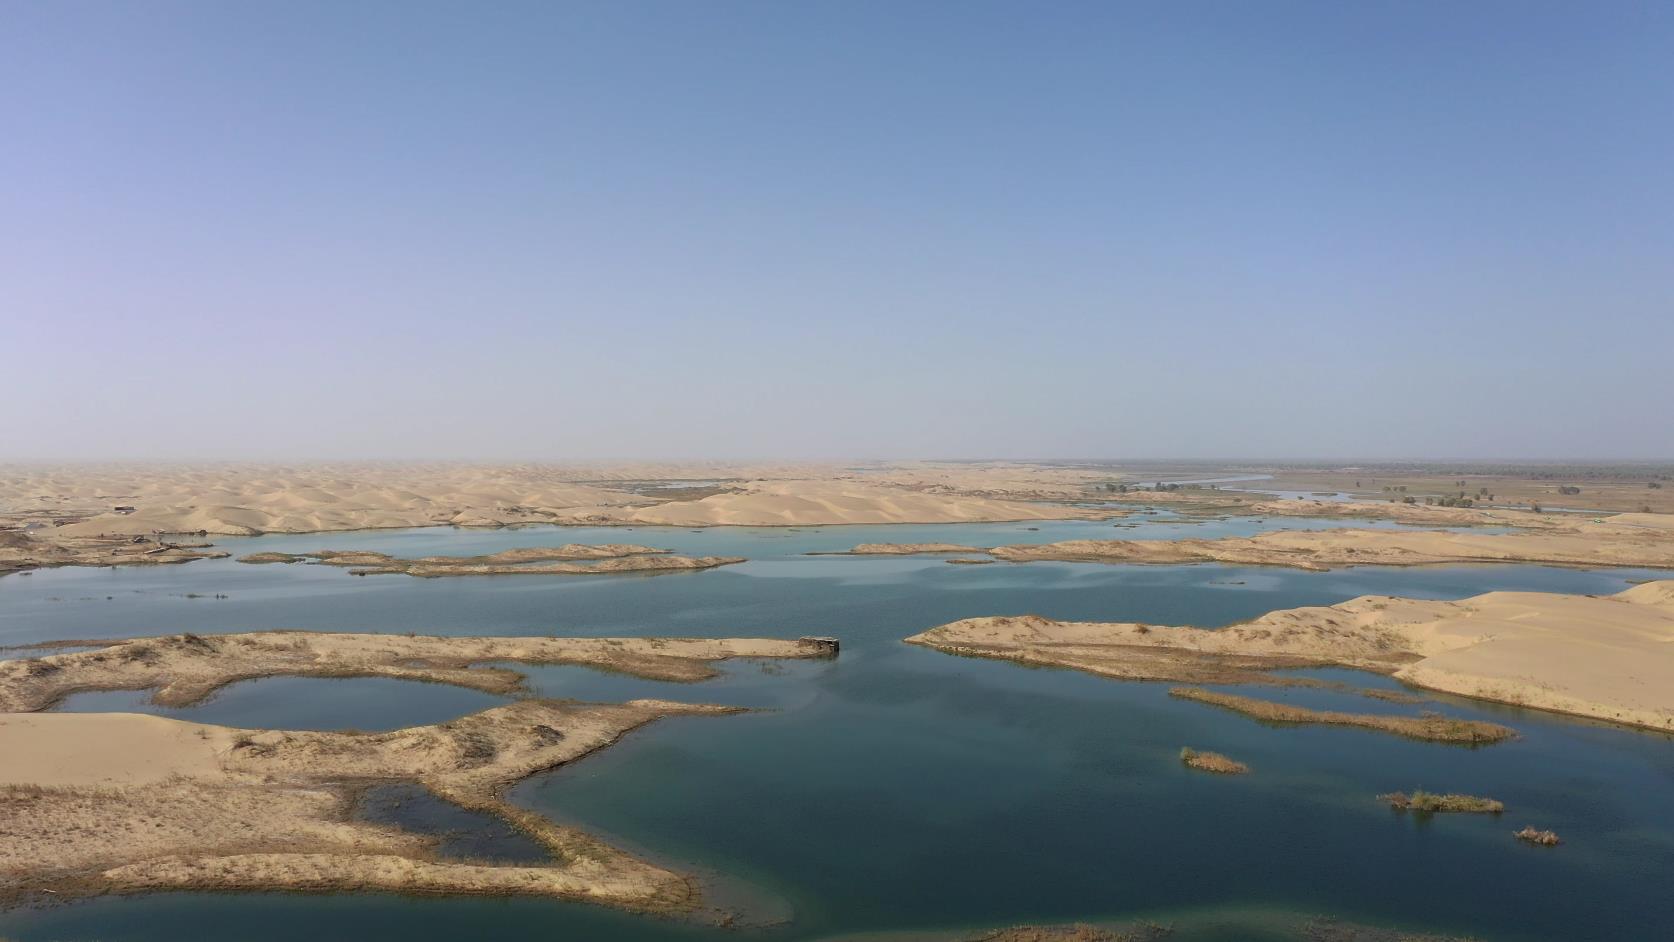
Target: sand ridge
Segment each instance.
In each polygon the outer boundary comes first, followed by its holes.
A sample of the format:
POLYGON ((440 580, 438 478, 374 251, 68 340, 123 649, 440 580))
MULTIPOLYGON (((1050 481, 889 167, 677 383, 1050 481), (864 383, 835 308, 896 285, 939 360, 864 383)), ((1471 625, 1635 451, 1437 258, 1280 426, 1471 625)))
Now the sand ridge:
POLYGON ((45 710, 75 692, 113 690, 154 690, 154 703, 183 707, 200 701, 235 681, 273 676, 377 677, 445 683, 498 694, 522 693, 525 676, 502 666, 479 666, 485 662, 580 665, 664 681, 694 682, 716 677, 715 662, 735 658, 823 658, 837 655, 836 643, 822 640, 655 638, 479 637, 270 631, 227 634, 188 634, 89 643, 89 649, 32 658, 0 661, 0 711, 11 713, 45 710))
POLYGON ((1563 527, 1504 533, 1441 530, 1343 529, 1265 532, 1252 537, 1164 540, 1073 540, 1042 544, 1014 544, 983 549, 919 544, 862 544, 846 552, 857 556, 974 551, 1008 562, 1057 561, 1126 564, 1183 564, 1215 562, 1239 565, 1275 565, 1316 571, 1363 565, 1434 565, 1468 563, 1536 563, 1561 566, 1674 568, 1674 515, 1621 514, 1609 517, 1568 523, 1563 527))

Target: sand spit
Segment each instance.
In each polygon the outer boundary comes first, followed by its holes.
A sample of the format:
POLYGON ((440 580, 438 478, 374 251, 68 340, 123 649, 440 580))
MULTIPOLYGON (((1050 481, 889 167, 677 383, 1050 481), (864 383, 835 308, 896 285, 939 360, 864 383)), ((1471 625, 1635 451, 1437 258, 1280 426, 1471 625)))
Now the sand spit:
POLYGON ((541 895, 573 898, 633 908, 673 911, 697 904, 691 881, 502 800, 506 786, 609 745, 628 731, 664 716, 729 714, 734 708, 639 700, 618 705, 523 701, 436 725, 378 733, 246 731, 131 714, 41 714, 0 717, 0 875, 0 901, 17 902, 48 891, 60 898, 109 892, 225 889, 329 892, 371 890, 419 894, 541 895), (550 849, 553 862, 535 867, 440 860, 429 837, 350 819, 355 791, 363 785, 402 780, 418 782, 437 796, 465 807, 498 815, 550 849), (100 752, 89 757, 88 742, 101 744, 100 752))
POLYGON ((271 676, 378 677, 445 683, 498 694, 521 693, 525 676, 508 668, 473 666, 485 662, 581 665, 659 680, 693 682, 716 676, 713 662, 731 658, 815 658, 836 656, 836 643, 824 640, 643 638, 464 637, 276 631, 218 635, 175 635, 99 643, 99 647, 28 659, 0 661, 0 713, 46 710, 74 692, 114 690, 155 690, 154 703, 178 707, 199 702, 230 682, 271 676))
MULTIPOLYGON (((667 554, 670 550, 632 544, 567 544, 557 547, 516 548, 491 554, 464 557, 454 556, 428 556, 402 562, 438 565, 499 565, 556 560, 577 560, 615 558, 638 555, 667 554)), ((239 562, 256 564, 271 563, 290 563, 313 560, 341 566, 376 565, 393 558, 387 554, 370 551, 344 551, 323 550, 309 553, 295 554, 276 552, 262 552, 239 557, 239 562)))
POLYGON ((1515 737, 1516 731, 1497 724, 1449 718, 1436 713, 1426 713, 1418 717, 1364 714, 1317 710, 1195 687, 1174 687, 1169 690, 1170 695, 1232 710, 1265 722, 1293 725, 1340 725, 1380 731, 1415 739, 1473 745, 1491 744, 1515 737))
POLYGON ((63 566, 101 566, 178 564, 198 559, 227 557, 228 553, 211 549, 208 543, 165 541, 150 537, 62 537, 51 531, 0 530, 0 574, 63 566))
MULTIPOLYGON (((1597 520, 1568 524, 1566 528, 1502 534, 1438 531, 1353 529, 1267 532, 1248 538, 1161 540, 1075 540, 1044 544, 1019 544, 976 550, 1008 562, 1059 561, 1122 564, 1186 564, 1216 562, 1237 565, 1274 565, 1317 571, 1364 565, 1414 566, 1471 563, 1530 563, 1560 566, 1674 568, 1674 515, 1622 514, 1597 520)), ((897 555, 913 552, 915 544, 862 544, 847 552, 858 555, 897 555)))
POLYGON ((1247 623, 1216 629, 1117 623, 1069 623, 1032 616, 977 618, 942 625, 906 640, 950 653, 1009 659, 1029 664, 1069 667, 1116 678, 1203 684, 1261 682, 1278 668, 1334 665, 1387 673, 1410 685, 1461 695, 1662 730, 1674 729, 1674 580, 1645 583, 1608 597, 1498 591, 1449 603, 1369 595, 1335 605, 1275 611, 1247 623))
POLYGON ((652 573, 700 570, 744 562, 743 557, 690 557, 673 555, 667 550, 629 544, 580 545, 569 544, 559 547, 514 549, 492 554, 466 557, 434 556, 407 560, 379 552, 350 550, 341 551, 327 550, 298 554, 263 552, 240 557, 239 562, 254 564, 286 564, 308 561, 349 568, 352 575, 403 574, 424 578, 475 575, 585 575, 631 572, 652 573), (547 562, 556 560, 582 560, 587 562, 547 562))

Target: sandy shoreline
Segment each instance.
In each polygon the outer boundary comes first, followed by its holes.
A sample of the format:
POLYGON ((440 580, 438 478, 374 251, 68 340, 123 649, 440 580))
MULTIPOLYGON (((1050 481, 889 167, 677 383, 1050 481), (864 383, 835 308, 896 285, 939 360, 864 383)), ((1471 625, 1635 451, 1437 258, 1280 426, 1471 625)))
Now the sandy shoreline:
POLYGON ((1121 679, 1211 683, 1259 682, 1266 671, 1290 667, 1335 665, 1385 673, 1415 687, 1665 731, 1674 730, 1674 579, 1636 586, 1613 596, 1598 597, 1526 592, 1493 592, 1451 603, 1368 595, 1336 605, 1275 611, 1247 623, 1216 629, 1117 623, 1068 623, 1032 616, 965 619, 912 636, 907 641, 947 652, 1074 668, 1121 679))
POLYGON ((672 910, 696 906, 696 889, 689 880, 505 802, 500 792, 517 781, 607 746, 632 729, 668 715, 724 715, 734 708, 639 700, 615 706, 527 700, 442 724, 377 733, 246 731, 132 714, 39 714, 0 716, 0 754, 27 760, 6 762, 0 778, 0 902, 24 901, 46 891, 60 899, 111 892, 224 889, 557 896, 643 909, 672 910), (501 817, 549 849, 553 860, 540 866, 501 865, 438 858, 428 837, 351 819, 352 793, 361 784, 415 780, 441 799, 501 817), (77 746, 83 741, 103 744, 96 756, 77 746))

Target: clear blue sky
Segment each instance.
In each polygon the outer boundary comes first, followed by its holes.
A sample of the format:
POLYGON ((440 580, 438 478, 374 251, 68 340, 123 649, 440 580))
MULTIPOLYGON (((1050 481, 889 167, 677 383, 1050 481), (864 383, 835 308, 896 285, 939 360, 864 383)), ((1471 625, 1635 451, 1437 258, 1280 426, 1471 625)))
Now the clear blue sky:
POLYGON ((102 457, 1291 456, 1674 457, 1674 3, 1016 2, 85 2, 0 0, 0 338, 8 394, 0 414, 0 458, 102 457))

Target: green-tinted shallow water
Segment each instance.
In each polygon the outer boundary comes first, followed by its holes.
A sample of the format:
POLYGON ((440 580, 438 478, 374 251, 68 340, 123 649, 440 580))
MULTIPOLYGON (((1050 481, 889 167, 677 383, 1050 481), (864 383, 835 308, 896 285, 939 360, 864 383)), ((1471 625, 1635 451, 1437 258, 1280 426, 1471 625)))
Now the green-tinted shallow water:
MULTIPOLYGON (((1037 542, 1073 538, 1164 538, 1256 533, 1278 523, 1237 520, 1192 524, 1152 520, 1136 529, 1081 523, 708 530, 630 529, 418 530, 220 540, 232 552, 364 547, 403 555, 464 554, 562 542, 641 542, 691 553, 749 556, 750 563, 697 574, 592 577, 358 578, 325 566, 247 566, 227 560, 152 569, 47 571, 0 580, 0 644, 169 632, 294 628, 452 633, 839 636, 844 652, 835 663, 729 664, 723 677, 700 686, 658 683, 567 667, 529 670, 542 694, 612 701, 646 695, 774 708, 742 716, 665 720, 582 762, 523 783, 515 799, 675 866, 712 876, 726 899, 746 902, 749 918, 790 921, 741 934, 568 903, 534 900, 418 900, 384 896, 161 895, 0 914, 0 937, 35 939, 350 939, 803 940, 1021 923, 1153 918, 1178 924, 1180 939, 1286 939, 1306 914, 1494 940, 1660 939, 1674 922, 1674 739, 1525 711, 1438 697, 1446 712, 1511 724, 1522 739, 1473 751, 1339 728, 1276 728, 1166 695, 1166 685, 1120 683, 1069 672, 958 658, 901 644, 900 638, 961 616, 1036 613, 1055 617, 1221 626, 1275 609, 1381 593, 1452 599, 1498 588, 1606 594, 1656 572, 1528 567, 1377 568, 1318 573, 1220 566, 1138 567, 1048 563, 955 567, 934 558, 804 557, 865 542, 1037 542), (1376 793, 1417 787, 1464 791, 1505 800, 1506 815, 1410 818, 1376 804, 1376 793), (1251 764, 1254 774, 1232 779, 1187 772, 1176 759, 1181 745, 1224 752, 1251 764), (1509 833, 1527 822, 1557 830, 1567 842, 1556 850, 1521 846, 1509 833)), ((392 681, 278 678, 237 685, 202 706, 162 713, 230 725, 379 729, 442 720, 502 702, 482 693, 392 681)), ((1275 694, 1303 703, 1369 712, 1419 709, 1330 691, 1292 689, 1275 694)), ((75 696, 65 709, 152 709, 140 694, 75 696)), ((1332 670, 1318 675, 1363 686, 1392 686, 1373 676, 1332 670)), ((1328 521, 1283 521, 1294 528, 1339 525, 1328 521)))

